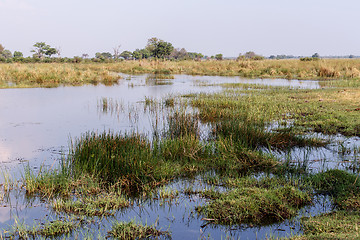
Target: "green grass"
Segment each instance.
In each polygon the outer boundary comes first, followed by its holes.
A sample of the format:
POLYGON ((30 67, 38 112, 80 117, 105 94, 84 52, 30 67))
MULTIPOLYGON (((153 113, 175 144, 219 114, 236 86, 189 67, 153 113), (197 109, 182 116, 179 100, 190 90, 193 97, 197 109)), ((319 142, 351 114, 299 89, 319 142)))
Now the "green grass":
POLYGON ((108 236, 112 238, 119 239, 127 239, 131 240, 140 239, 171 239, 171 235, 168 231, 164 231, 158 230, 153 226, 144 225, 140 223, 136 223, 135 221, 132 221, 128 222, 114 222, 113 227, 112 225, 112 230, 108 232, 108 236))
POLYGON ((104 193, 102 194, 93 195, 87 196, 82 196, 76 200, 59 198, 52 202, 52 208, 57 212, 63 212, 69 214, 83 215, 90 216, 105 216, 114 215, 117 210, 131 206, 130 201, 125 199, 122 195, 111 193, 104 193))
POLYGON ((301 191, 290 185, 284 185, 286 186, 268 188, 248 187, 237 188, 225 193, 212 194, 212 200, 204 206, 196 208, 198 211, 207 218, 213 219, 217 223, 235 225, 248 223, 261 224, 269 223, 275 221, 280 221, 294 216, 301 207, 307 204, 311 203, 311 197, 306 193, 301 191))
POLYGON ((39 224, 34 222, 33 226, 29 226, 15 219, 15 224, 13 225, 11 230, 4 232, 4 235, 0 235, 0 237, 7 239, 38 239, 42 237, 47 238, 54 238, 66 235, 71 233, 75 229, 79 226, 79 219, 68 218, 70 219, 60 219, 48 221, 39 224))
POLYGON ((220 93, 212 94, 201 94, 193 98, 191 105, 199 110, 199 116, 202 121, 209 122, 219 122, 224 125, 226 121, 234 121, 234 119, 246 126, 248 124, 262 127, 270 125, 274 123, 285 126, 290 125, 292 130, 299 133, 304 132, 321 132, 327 134, 333 134, 340 133, 347 136, 356 136, 360 134, 360 113, 357 101, 360 95, 359 89, 331 89, 309 90, 297 90, 286 88, 272 88, 266 87, 261 90, 257 89, 245 90, 247 89, 236 88, 232 90, 226 90, 220 93))
POLYGON ((360 213, 356 211, 357 212, 347 211, 338 211, 324 214, 314 217, 303 218, 301 221, 302 227, 303 232, 304 230, 304 235, 297 236, 290 239, 297 240, 314 240, 337 239, 341 240, 350 239, 360 239, 360 213))
POLYGON ((353 210, 355 209, 360 210, 360 182, 358 178, 358 174, 352 174, 342 170, 333 169, 335 170, 330 170, 316 174, 310 177, 310 181, 315 190, 322 194, 326 194, 332 197, 334 202, 338 208, 343 209, 353 210))

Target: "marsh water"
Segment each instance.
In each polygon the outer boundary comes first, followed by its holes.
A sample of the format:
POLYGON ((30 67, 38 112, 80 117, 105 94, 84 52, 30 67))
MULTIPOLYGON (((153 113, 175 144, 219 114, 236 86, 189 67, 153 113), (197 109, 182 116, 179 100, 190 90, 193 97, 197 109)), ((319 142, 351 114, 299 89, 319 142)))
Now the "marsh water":
MULTIPOLYGON (((70 139, 79 137, 89 131, 111 131, 115 132, 136 131, 151 136, 158 113, 146 107, 147 100, 158 101, 188 94, 207 93, 221 91, 224 83, 236 83, 259 84, 275 86, 286 86, 296 88, 320 88, 318 81, 306 81, 275 79, 244 79, 237 77, 219 77, 175 75, 174 79, 158 80, 146 75, 129 76, 124 74, 118 84, 113 86, 91 85, 71 87, 21 89, 0 89, 0 159, 1 171, 10 175, 13 180, 20 179, 26 165, 35 170, 42 166, 55 167, 61 158, 67 153, 70 139), (104 100, 109 107, 104 108, 104 100)), ((292 220, 262 227, 230 226, 210 226, 194 213, 194 207, 203 204, 205 200, 197 197, 180 194, 174 201, 154 200, 143 203, 134 201, 134 206, 120 211, 112 218, 106 218, 88 223, 80 232, 74 233, 73 237, 105 233, 114 219, 127 221, 134 219, 150 225, 156 223, 161 229, 171 231, 173 239, 205 239, 209 236, 215 240, 228 237, 245 239, 264 238, 268 236, 287 236, 298 233, 300 229, 298 221, 292 220)), ((308 161, 313 169, 326 168, 346 164, 358 156, 350 151, 339 151, 339 143, 346 149, 360 145, 359 138, 346 138, 338 136, 329 138, 334 143, 324 148, 312 149, 297 149, 277 155, 284 159, 289 158, 298 162, 308 161)), ((11 193, 9 203, 0 207, 0 229, 6 229, 16 221, 23 221, 28 224, 45 219, 53 219, 61 217, 52 213, 49 207, 38 199, 28 200, 20 194, 11 193)), ((299 216, 329 211, 331 207, 327 198, 317 199, 318 203, 300 210, 299 216)), ((206 188, 195 180, 190 181, 182 180, 172 183, 166 188, 173 189, 182 189, 187 183, 194 187, 206 188)))

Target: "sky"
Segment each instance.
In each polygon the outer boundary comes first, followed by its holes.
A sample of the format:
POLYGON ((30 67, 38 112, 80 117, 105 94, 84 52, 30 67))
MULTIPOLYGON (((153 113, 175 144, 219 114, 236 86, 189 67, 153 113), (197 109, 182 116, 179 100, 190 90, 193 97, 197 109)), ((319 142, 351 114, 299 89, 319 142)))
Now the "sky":
POLYGON ((7 50, 23 52, 25 56, 30 56, 35 42, 45 42, 51 46, 61 49, 61 56, 66 57, 80 56, 87 53, 92 58, 97 51, 113 53, 113 49, 121 44, 120 51, 132 51, 145 46, 149 38, 155 37, 171 43, 176 48, 184 48, 188 51, 199 52, 209 56, 221 53, 226 57, 235 57, 248 51, 253 51, 263 56, 278 55, 310 56, 316 52, 322 56, 337 55, 360 55, 360 27, 359 22, 360 0, 194 0, 57 0, 0 0, 0 42, 7 50))

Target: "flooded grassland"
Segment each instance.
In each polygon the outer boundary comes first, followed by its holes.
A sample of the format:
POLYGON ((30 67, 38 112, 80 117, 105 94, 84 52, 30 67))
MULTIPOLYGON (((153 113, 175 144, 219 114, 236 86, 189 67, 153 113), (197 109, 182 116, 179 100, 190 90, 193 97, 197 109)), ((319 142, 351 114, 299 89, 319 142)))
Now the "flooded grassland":
MULTIPOLYGON (((0 219, 1 237, 13 239, 35 238, 94 239, 114 238, 119 239, 274 239, 278 238, 309 239, 329 238, 350 239, 358 238, 360 184, 358 179, 360 142, 359 94, 356 78, 346 87, 328 82, 275 79, 245 79, 238 77, 172 75, 166 74, 126 75, 94 85, 68 86, 64 82, 55 88, 0 89, 0 158, 2 171, 0 219)), ((114 71, 107 69, 110 75, 114 77, 114 71)))

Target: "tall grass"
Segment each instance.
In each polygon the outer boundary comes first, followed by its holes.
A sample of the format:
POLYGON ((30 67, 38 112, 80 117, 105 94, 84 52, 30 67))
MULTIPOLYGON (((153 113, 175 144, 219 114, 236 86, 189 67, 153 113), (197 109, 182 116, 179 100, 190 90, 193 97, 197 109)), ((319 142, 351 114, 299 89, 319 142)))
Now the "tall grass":
POLYGON ((0 64, 0 87, 4 88, 13 87, 53 87, 61 85, 68 85, 95 84, 99 83, 110 84, 116 83, 119 77, 114 72, 118 73, 120 72, 134 74, 140 73, 163 74, 169 75, 174 74, 206 75, 229 76, 239 76, 247 78, 271 78, 304 79, 341 80, 323 84, 329 84, 335 86, 360 86, 360 60, 356 59, 323 59, 318 61, 311 61, 307 62, 298 60, 269 60, 253 61, 249 60, 201 61, 154 61, 150 60, 132 61, 125 61, 114 63, 48 63, 50 64, 42 63, 35 64, 23 63, 0 64))
POLYGON ((84 171, 99 178, 106 182, 114 183, 118 181, 121 185, 129 190, 140 190, 139 187, 152 181, 162 181, 162 178, 159 174, 159 164, 153 154, 150 143, 145 137, 134 133, 122 135, 111 133, 102 133, 98 134, 93 132, 85 134, 81 138, 74 141, 71 146, 71 152, 67 160, 69 165, 75 175, 81 175, 84 171))
POLYGON ((97 84, 101 83, 107 85, 114 85, 119 79, 118 74, 110 71, 103 66, 99 65, 94 65, 90 67, 88 65, 64 64, 23 64, 16 63, 12 64, 0 64, 0 88, 6 88, 43 87, 57 87, 61 85, 67 85, 76 86, 86 84, 97 84))

